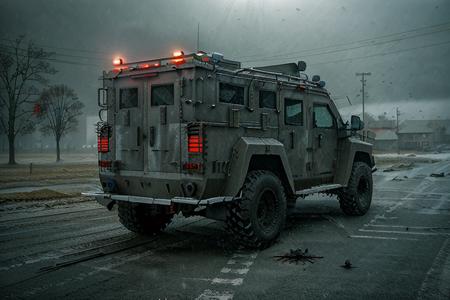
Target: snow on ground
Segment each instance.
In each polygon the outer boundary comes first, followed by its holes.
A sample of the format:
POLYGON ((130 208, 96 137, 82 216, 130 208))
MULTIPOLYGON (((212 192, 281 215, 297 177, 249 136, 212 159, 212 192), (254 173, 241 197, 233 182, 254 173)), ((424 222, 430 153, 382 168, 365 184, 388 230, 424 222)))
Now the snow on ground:
POLYGON ((450 160, 450 152, 445 152, 447 153, 423 153, 419 154, 413 153, 403 153, 399 154, 395 153, 391 153, 375 154, 375 158, 384 159, 411 159, 411 158, 435 160, 450 160))

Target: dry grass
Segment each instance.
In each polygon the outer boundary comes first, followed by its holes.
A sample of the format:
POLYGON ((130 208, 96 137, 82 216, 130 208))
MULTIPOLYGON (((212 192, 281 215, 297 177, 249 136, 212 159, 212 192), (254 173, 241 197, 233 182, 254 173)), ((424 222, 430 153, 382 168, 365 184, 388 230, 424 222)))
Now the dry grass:
POLYGON ((60 199, 73 197, 76 195, 71 194, 67 194, 48 189, 42 189, 29 192, 22 192, 10 193, 0 194, 0 203, 15 201, 30 201, 45 200, 60 199))
POLYGON ((98 166, 94 163, 86 163, 78 164, 73 163, 69 164, 55 164, 33 165, 30 173, 30 165, 16 165, 12 166, 8 165, 0 165, 0 186, 5 185, 8 183, 23 182, 48 181, 48 180, 55 181, 61 181, 77 179, 94 178, 98 176, 98 166))

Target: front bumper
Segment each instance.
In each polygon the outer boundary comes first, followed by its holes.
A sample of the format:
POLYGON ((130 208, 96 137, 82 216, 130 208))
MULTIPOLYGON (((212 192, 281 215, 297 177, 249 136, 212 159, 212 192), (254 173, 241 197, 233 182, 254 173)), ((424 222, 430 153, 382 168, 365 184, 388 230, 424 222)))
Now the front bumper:
POLYGON ((145 204, 162 205, 169 206, 173 204, 184 204, 198 206, 206 206, 219 203, 230 202, 239 198, 226 196, 216 197, 201 200, 193 198, 185 197, 176 197, 169 199, 147 197, 127 195, 122 195, 106 193, 94 192, 85 192, 81 194, 84 196, 94 197, 100 204, 109 208, 113 205, 115 201, 120 201, 145 204))

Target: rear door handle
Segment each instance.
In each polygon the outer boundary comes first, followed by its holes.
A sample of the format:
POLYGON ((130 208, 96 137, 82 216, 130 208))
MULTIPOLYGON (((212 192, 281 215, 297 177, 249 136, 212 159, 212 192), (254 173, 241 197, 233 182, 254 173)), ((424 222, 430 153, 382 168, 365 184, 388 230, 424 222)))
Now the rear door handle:
POLYGON ((319 149, 321 146, 321 142, 323 138, 323 136, 324 135, 320 134, 318 136, 318 145, 319 149))
POLYGON ((155 136, 155 127, 151 126, 149 129, 149 143, 152 148, 154 146, 155 136))
POLYGON ((140 146, 141 132, 141 130, 139 126, 137 128, 137 146, 140 146))

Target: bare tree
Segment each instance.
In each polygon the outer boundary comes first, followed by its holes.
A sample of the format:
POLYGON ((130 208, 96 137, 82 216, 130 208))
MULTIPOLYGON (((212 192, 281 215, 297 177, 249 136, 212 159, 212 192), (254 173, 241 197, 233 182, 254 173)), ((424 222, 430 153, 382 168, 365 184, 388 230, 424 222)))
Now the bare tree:
POLYGON ((15 164, 15 140, 17 135, 32 132, 35 127, 35 123, 32 118, 34 101, 33 96, 39 96, 37 84, 46 84, 47 80, 43 76, 46 74, 53 74, 57 71, 49 64, 48 60, 52 53, 46 52, 41 48, 36 47, 31 41, 26 45, 22 36, 9 43, 0 45, 0 132, 7 135, 9 144, 9 164, 15 164))
POLYGON ((44 89, 39 100, 39 110, 41 111, 40 116, 43 122, 41 124, 41 131, 45 134, 53 134, 56 142, 56 151, 57 157, 56 161, 60 161, 60 141, 63 136, 70 131, 75 129, 78 122, 78 118, 82 113, 82 109, 85 105, 80 101, 79 101, 74 90, 65 85, 55 85, 45 89, 44 89))

